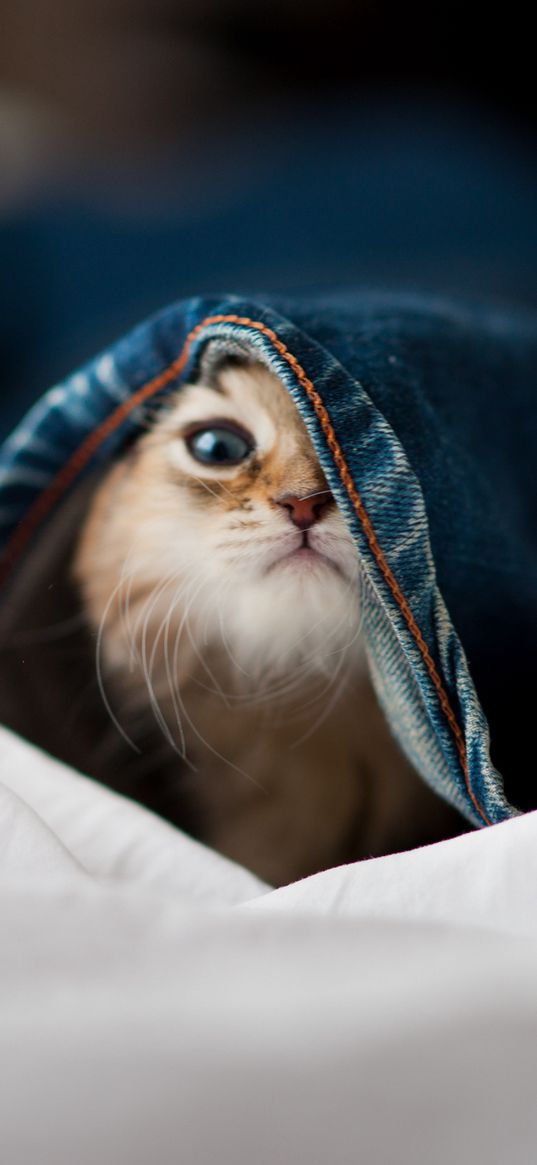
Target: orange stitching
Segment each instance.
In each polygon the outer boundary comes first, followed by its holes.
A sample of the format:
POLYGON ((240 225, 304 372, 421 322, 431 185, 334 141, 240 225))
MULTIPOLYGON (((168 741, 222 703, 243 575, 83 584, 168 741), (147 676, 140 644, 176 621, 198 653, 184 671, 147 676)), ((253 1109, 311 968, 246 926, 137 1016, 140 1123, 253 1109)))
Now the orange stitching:
POLYGON ((0 586, 35 530, 89 461, 99 446, 137 406, 154 395, 179 375, 187 362, 192 344, 199 334, 208 327, 218 323, 231 323, 255 329, 265 335, 292 369, 313 405, 342 480, 360 521, 372 552, 418 646, 438 696, 440 705, 453 733, 468 793, 475 808, 487 824, 491 823, 471 789, 464 737, 451 707, 433 659, 407 601, 382 551, 368 514, 357 490, 322 399, 296 358, 286 347, 274 331, 262 322, 235 315, 216 315, 202 320, 188 335, 180 355, 165 371, 143 386, 121 405, 85 439, 62 469, 38 498, 15 532, 6 549, 6 560, 4 568, 0 573, 0 586))

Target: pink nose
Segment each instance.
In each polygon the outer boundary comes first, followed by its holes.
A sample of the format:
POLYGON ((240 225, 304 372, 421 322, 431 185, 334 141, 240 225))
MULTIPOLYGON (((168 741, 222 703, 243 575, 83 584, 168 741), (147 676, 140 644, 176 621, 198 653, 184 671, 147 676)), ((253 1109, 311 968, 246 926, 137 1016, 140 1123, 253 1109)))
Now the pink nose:
POLYGON ((309 496, 301 497, 289 494, 277 499, 277 504, 287 510, 291 522, 301 530, 306 530, 320 520, 324 512, 333 502, 331 491, 320 491, 309 496))

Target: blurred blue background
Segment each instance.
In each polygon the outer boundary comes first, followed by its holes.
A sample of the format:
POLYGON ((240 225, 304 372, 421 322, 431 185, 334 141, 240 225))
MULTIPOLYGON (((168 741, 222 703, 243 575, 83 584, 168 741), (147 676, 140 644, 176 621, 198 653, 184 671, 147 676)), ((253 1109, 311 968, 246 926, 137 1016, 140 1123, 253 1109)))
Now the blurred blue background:
POLYGON ((531 89, 519 50, 517 78, 505 90, 498 64, 509 59, 512 27, 521 45, 525 42, 514 13, 501 30, 481 20, 439 28, 428 9, 414 6, 397 15, 387 4, 312 3, 307 12, 289 1, 257 10, 240 3, 121 0, 6 0, 0 54, 0 285, 1 425, 5 432, 43 390, 145 316, 171 300, 205 292, 299 291, 351 285, 420 289, 503 303, 537 304, 537 176, 531 89))

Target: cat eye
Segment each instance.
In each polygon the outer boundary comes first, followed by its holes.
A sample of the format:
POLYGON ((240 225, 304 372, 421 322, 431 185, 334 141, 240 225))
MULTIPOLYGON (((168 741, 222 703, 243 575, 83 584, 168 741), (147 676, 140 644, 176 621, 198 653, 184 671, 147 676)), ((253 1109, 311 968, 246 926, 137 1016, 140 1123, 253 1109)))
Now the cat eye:
POLYGON ((185 435, 184 439, 190 453, 199 463, 215 466, 235 465, 245 460, 253 450, 254 442, 250 435, 236 426, 221 422, 201 428, 197 428, 185 435))

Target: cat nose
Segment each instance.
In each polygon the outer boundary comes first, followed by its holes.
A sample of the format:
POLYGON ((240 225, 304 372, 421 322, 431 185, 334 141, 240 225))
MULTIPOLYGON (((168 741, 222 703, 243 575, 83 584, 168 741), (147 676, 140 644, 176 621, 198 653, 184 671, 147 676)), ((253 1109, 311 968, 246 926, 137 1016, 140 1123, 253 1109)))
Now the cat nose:
POLYGON ((303 531, 309 528, 322 518, 325 511, 334 501, 331 491, 326 490, 302 497, 289 494, 275 500, 278 505, 287 510, 291 522, 299 529, 303 531))

